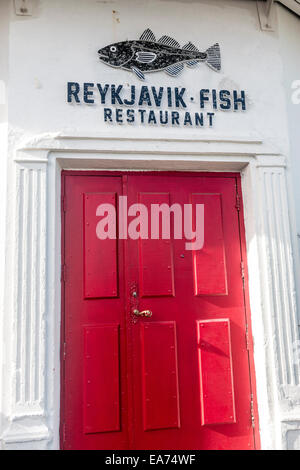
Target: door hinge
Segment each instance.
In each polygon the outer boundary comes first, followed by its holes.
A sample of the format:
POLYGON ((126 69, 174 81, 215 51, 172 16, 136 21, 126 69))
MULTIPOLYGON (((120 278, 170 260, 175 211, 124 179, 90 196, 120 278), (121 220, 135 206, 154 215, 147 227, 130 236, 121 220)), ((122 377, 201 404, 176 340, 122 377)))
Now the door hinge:
POLYGON ((62 438, 64 444, 66 440, 66 425, 67 424, 63 423, 63 427, 62 438))
POLYGON ((63 360, 67 359, 66 358, 66 352, 67 348, 66 343, 65 341, 63 344, 63 360))
POLYGON ((245 270, 244 263, 245 262, 241 261, 241 266, 240 264, 241 272, 241 277, 243 282, 243 286, 244 288, 245 280, 245 270))
POLYGON ((32 16, 33 14, 33 4, 32 0, 14 0, 15 10, 16 15, 23 16, 32 16))
POLYGON ((66 268, 66 264, 63 264, 61 270, 61 281, 65 283, 66 281, 67 276, 66 273, 67 269, 66 268))
POLYGON ((248 324, 246 324, 245 332, 246 342, 246 348, 249 352, 250 349, 249 338, 249 333, 248 324))
POLYGON ((235 206, 238 212, 239 211, 240 211, 241 206, 241 202, 240 197, 238 192, 236 192, 236 206, 235 206))
POLYGON ((251 394, 250 408, 251 414, 251 424, 252 428, 255 428, 255 423, 254 406, 254 401, 253 394, 251 394))
POLYGON ((62 211, 65 212, 66 212, 67 208, 66 201, 66 196, 63 196, 62 199, 62 211))

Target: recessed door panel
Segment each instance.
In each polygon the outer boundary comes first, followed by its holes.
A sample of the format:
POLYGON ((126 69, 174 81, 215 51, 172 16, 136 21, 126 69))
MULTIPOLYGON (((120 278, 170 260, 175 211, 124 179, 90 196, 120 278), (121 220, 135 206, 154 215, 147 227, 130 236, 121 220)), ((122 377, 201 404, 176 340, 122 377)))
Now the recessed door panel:
POLYGON ((194 213, 196 204, 202 204, 204 207, 204 244, 202 249, 193 252, 194 272, 195 295, 227 295, 227 284, 226 261, 224 243, 222 205, 222 198, 221 194, 191 194, 191 200, 193 205, 194 213))
POLYGON ((86 434, 115 431, 120 431, 120 389, 119 382, 120 378, 119 353, 119 324, 111 325, 84 327, 84 408, 84 429, 86 434))
POLYGON ((235 412, 235 402, 233 380, 230 323, 228 319, 218 320, 198 321, 199 370, 201 403, 201 421, 203 425, 230 423, 235 423, 236 419, 235 412))
POLYGON ((178 383, 177 354, 176 327, 175 322, 149 322, 141 325, 141 341, 143 392, 144 430, 166 429, 171 428, 178 428, 180 424, 178 383))
POLYGON ((97 298, 116 297, 118 294, 118 262, 117 253, 116 230, 117 225, 116 214, 116 193, 84 193, 84 200, 84 290, 85 298, 97 298), (114 238, 99 238, 100 236, 105 237, 105 233, 109 230, 115 233, 114 238))
POLYGON ((141 296, 145 297, 152 296, 174 296, 174 269, 172 251, 172 240, 169 228, 170 224, 168 222, 169 217, 170 197, 169 193, 139 193, 139 198, 140 202, 147 210, 148 215, 147 219, 148 223, 148 239, 139 239, 140 247, 140 284, 141 296))

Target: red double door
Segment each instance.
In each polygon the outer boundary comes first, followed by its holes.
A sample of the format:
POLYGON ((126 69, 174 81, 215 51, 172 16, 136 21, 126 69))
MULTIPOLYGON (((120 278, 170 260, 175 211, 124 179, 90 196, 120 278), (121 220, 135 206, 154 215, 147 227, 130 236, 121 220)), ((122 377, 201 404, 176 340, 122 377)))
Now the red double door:
MULTIPOLYGON (((241 199, 238 174, 130 173, 87 174, 63 172, 63 283, 61 444, 64 449, 250 449, 258 446, 255 397, 250 330, 248 325, 247 293, 241 199), (171 215, 171 237, 163 239, 161 229, 158 238, 151 239, 151 204, 166 204, 170 206, 175 203, 183 207, 187 204, 204 206, 204 247, 199 250, 186 250, 186 239, 174 235, 174 219, 171 215), (119 235, 120 226, 126 219, 124 204, 121 213, 120 196, 127 196, 127 207, 140 203, 149 209, 149 239, 121 239, 119 235), (107 213, 98 209, 103 203, 115 206, 116 239, 99 239, 99 223, 107 213)), ((137 214, 128 218, 128 224, 135 219, 137 214)))

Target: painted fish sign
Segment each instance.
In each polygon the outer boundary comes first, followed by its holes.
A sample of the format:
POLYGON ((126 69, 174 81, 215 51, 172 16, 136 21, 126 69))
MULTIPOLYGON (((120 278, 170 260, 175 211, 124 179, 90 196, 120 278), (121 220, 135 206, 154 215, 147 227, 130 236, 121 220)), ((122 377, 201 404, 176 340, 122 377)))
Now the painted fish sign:
POLYGON ((179 43, 174 39, 168 36, 164 35, 157 42, 153 32, 148 28, 141 36, 139 40, 129 40, 108 45, 98 51, 99 59, 106 64, 112 67, 119 68, 133 72, 141 80, 145 80, 145 73, 164 71, 171 76, 176 77, 183 71, 185 63, 188 67, 196 67, 200 62, 204 62, 215 71, 221 71, 221 60, 220 47, 218 43, 207 49, 206 52, 200 52, 190 41, 181 48, 179 43))

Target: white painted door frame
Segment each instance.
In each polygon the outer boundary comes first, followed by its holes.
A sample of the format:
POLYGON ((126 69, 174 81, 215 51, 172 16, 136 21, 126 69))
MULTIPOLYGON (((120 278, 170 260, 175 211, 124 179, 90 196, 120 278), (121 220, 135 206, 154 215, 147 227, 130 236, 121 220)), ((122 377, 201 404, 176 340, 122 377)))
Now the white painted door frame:
POLYGON ((188 139, 183 138, 151 139, 146 137, 132 138, 115 138, 110 135, 94 136, 50 135, 35 137, 14 152, 14 178, 11 182, 16 196, 14 215, 8 252, 13 261, 6 275, 8 292, 6 306, 7 317, 4 327, 6 364, 3 377, 5 386, 3 405, 5 428, 2 438, 4 449, 59 449, 60 361, 61 226, 60 183, 61 169, 154 170, 219 171, 240 171, 242 177, 249 274, 249 285, 261 439, 262 449, 287 448, 288 433, 300 433, 300 409, 299 364, 293 350, 298 334, 292 242, 286 176, 286 158, 267 144, 258 139, 248 138, 208 138, 188 139))

